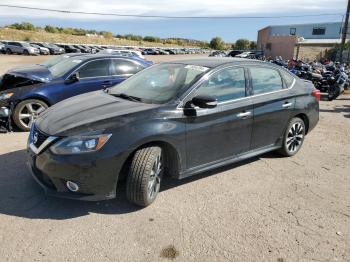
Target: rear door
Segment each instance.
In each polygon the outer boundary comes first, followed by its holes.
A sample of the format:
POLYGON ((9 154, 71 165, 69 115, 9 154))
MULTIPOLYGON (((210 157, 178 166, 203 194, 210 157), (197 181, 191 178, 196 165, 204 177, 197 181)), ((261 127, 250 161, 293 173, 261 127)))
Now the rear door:
POLYGON ((294 83, 293 81, 288 83, 282 78, 280 70, 271 67, 255 66, 249 67, 251 86, 252 84, 253 92, 252 100, 254 107, 254 117, 252 139, 251 149, 256 149, 277 144, 282 137, 289 121, 294 108, 295 100, 294 93, 291 87, 294 83))
POLYGON ((98 59, 96 60, 90 61, 86 63, 79 68, 73 73, 78 72, 79 76, 79 80, 73 83, 68 83, 64 84, 64 89, 61 93, 63 99, 65 99, 80 94, 104 89, 110 86, 112 77, 110 67, 110 63, 111 63, 110 59, 98 59))

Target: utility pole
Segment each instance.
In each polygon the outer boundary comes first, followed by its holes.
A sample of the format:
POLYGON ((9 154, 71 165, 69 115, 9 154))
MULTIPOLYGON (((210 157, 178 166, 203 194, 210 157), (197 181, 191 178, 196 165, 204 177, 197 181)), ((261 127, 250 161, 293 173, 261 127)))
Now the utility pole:
POLYGON ((342 36, 340 52, 340 61, 342 64, 343 60, 343 52, 347 35, 348 27, 349 18, 350 6, 350 0, 348 0, 347 9, 345 16, 345 19, 342 32, 342 36))

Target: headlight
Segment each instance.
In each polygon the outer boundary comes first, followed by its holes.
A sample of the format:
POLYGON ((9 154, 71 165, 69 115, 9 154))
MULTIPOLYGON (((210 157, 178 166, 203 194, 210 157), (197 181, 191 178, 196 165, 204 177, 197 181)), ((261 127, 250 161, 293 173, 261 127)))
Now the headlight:
POLYGON ((3 100, 8 99, 12 97, 14 93, 2 93, 4 94, 0 94, 0 100, 3 100))
POLYGON ((97 151, 101 149, 106 143, 112 135, 110 134, 102 134, 100 135, 83 136, 75 137, 68 137, 61 140, 50 147, 51 151, 55 154, 61 155, 68 154, 74 154, 87 153, 97 151))

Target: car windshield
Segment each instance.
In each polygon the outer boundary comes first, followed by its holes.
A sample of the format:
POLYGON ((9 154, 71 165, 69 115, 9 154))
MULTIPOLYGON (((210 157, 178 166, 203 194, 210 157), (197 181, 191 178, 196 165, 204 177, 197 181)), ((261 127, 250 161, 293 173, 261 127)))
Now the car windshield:
POLYGON ((74 58, 69 58, 65 59, 58 63, 48 68, 54 78, 62 77, 64 75, 72 69, 82 62, 82 60, 77 59, 73 57, 74 58))
POLYGON ((116 95, 121 94, 125 97, 126 96, 137 98, 142 101, 148 103, 155 103, 162 104, 174 98, 180 90, 189 86, 192 82, 196 80, 210 68, 195 65, 177 64, 160 64, 151 67, 140 72, 114 87, 110 89, 109 93, 112 95, 116 95))
POLYGON ((30 44, 25 42, 24 42, 21 44, 25 47, 30 47, 30 44))
POLYGON ((48 61, 46 61, 39 64, 40 65, 44 66, 48 68, 49 68, 68 58, 70 57, 67 55, 61 55, 56 57, 46 60, 48 61))

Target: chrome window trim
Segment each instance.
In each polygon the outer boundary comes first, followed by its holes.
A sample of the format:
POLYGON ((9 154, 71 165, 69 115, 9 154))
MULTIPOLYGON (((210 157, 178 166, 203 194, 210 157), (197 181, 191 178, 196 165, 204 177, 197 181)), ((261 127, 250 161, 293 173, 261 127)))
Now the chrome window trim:
MULTIPOLYGON (((68 80, 70 76, 77 72, 80 68, 91 62, 97 61, 100 60, 110 60, 111 63, 113 59, 114 60, 126 60, 133 63, 142 66, 145 70, 145 66, 142 65, 142 64, 135 61, 123 58, 115 58, 112 57, 108 58, 99 58, 92 60, 87 61, 82 64, 77 68, 70 74, 64 79, 67 80, 68 80)), ((134 74, 125 74, 121 75, 112 75, 102 76, 84 77, 79 79, 84 79, 99 78, 104 77, 121 76, 131 76, 134 74)))
MULTIPOLYGON (((288 91, 292 89, 294 86, 296 82, 296 80, 294 76, 293 77, 293 81, 291 85, 287 88, 283 88, 280 90, 264 93, 253 95, 248 96, 240 98, 234 99, 229 100, 217 103, 217 105, 227 104, 238 101, 243 100, 250 98, 250 99, 261 96, 268 95, 280 92, 288 91)), ((208 77, 208 78, 215 73, 221 70, 231 67, 239 67, 248 68, 244 65, 241 66, 237 65, 231 66, 233 65, 226 67, 211 71, 204 75, 201 79, 208 77)), ((182 109, 184 109, 183 105, 184 106, 183 102, 192 92, 196 90, 197 86, 197 83, 198 83, 202 80, 198 80, 198 82, 194 85, 193 89, 182 99, 176 109, 184 110, 182 109)), ((273 68, 275 70, 279 70, 274 68, 273 68)))
POLYGON ((38 148, 31 142, 29 145, 30 149, 36 154, 38 155, 39 154, 51 143, 57 139, 59 138, 57 137, 51 136, 49 137, 43 142, 39 148, 38 148))

